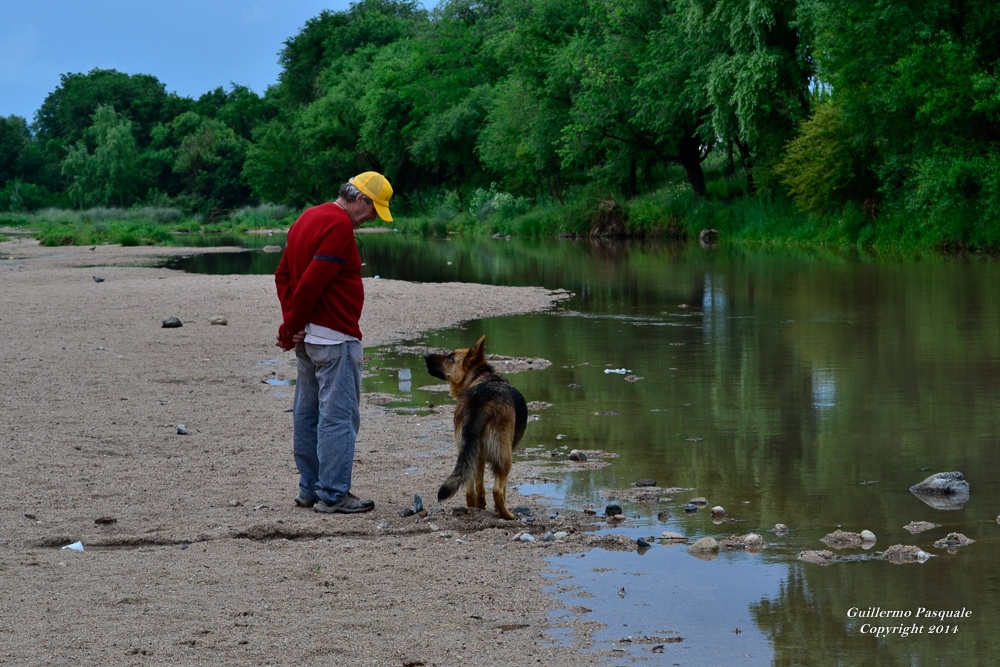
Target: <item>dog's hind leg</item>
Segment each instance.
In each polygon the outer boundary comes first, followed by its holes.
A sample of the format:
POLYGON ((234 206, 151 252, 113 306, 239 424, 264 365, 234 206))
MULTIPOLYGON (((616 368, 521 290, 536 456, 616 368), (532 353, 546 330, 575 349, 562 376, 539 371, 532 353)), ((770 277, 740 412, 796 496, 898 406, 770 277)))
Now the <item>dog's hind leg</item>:
POLYGON ((502 466, 494 467, 494 483, 492 491, 494 505, 498 516, 504 519, 511 520, 516 517, 506 508, 506 499, 507 483, 510 470, 510 465, 504 467, 502 466))
POLYGON ((485 489, 483 480, 485 468, 485 462, 482 460, 478 460, 474 476, 467 481, 465 486, 467 507, 481 509, 485 509, 485 489))
POLYGON ((475 480, 475 485, 476 507, 479 509, 486 509, 486 494, 484 481, 485 467, 486 463, 484 459, 480 458, 477 468, 475 480))

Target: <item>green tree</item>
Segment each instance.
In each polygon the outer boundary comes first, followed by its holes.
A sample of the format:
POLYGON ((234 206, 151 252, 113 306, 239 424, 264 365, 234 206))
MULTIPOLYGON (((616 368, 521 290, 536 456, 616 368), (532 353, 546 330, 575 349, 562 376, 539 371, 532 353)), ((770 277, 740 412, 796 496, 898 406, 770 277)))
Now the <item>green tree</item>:
POLYGON ((306 105, 321 98, 326 91, 327 72, 336 60, 347 57, 363 47, 382 47, 410 35, 415 22, 426 17, 426 13, 415 0, 361 0, 352 4, 349 10, 342 12, 324 11, 308 21, 299 33, 285 42, 285 48, 281 51, 279 60, 282 66, 277 94, 290 106, 306 105))
MULTIPOLYGON (((461 197, 461 188, 470 189, 486 182, 474 147, 485 116, 493 82, 500 76, 501 68, 482 47, 490 33, 495 8, 493 3, 470 0, 450 0, 439 7, 432 22, 411 39, 382 50, 382 55, 374 61, 372 91, 363 104, 365 119, 362 129, 363 146, 378 162, 402 167, 410 162, 430 179, 456 189, 461 197), (390 138, 394 133, 400 138, 396 142, 390 138)), ((401 178, 410 180, 404 169, 401 178)))
POLYGON ((997 226, 999 204, 996 182, 1000 137, 997 68, 1000 63, 1000 6, 986 0, 926 0, 908 3, 852 2, 845 0, 802 0, 802 10, 816 39, 814 48, 819 78, 830 87, 832 97, 842 111, 843 123, 856 146, 873 154, 872 168, 878 178, 880 195, 888 204, 903 207, 932 221, 927 231, 942 242, 962 244, 984 236, 984 226, 997 226))
POLYGON ((249 188, 243 178, 242 171, 246 154, 247 142, 221 121, 201 116, 193 112, 188 112, 176 118, 171 124, 172 133, 179 138, 174 154, 172 170, 183 184, 182 194, 196 202, 195 206, 211 220, 247 202, 250 196, 249 188))
POLYGON ((134 204, 143 185, 138 167, 140 161, 139 150, 133 132, 132 122, 116 112, 111 106, 102 105, 94 112, 92 125, 85 129, 82 138, 69 151, 62 163, 62 173, 70 182, 68 194, 75 205, 80 208, 91 206, 128 206, 134 204), (88 149, 88 142, 94 146, 93 150, 88 149))
POLYGON ((543 193, 562 202, 567 186, 578 181, 575 169, 565 169, 558 149, 563 128, 569 124, 572 102, 579 89, 579 81, 567 46, 581 31, 588 5, 572 0, 507 0, 501 4, 494 29, 484 48, 489 49, 495 62, 504 64, 508 74, 495 86, 484 124, 477 143, 477 153, 484 166, 511 191, 533 197, 543 193))
POLYGON ((801 125, 799 135, 788 144, 785 158, 776 166, 776 172, 797 204, 804 209, 820 214, 836 211, 848 203, 869 200, 874 196, 877 182, 870 168, 871 153, 857 155, 842 119, 842 113, 833 102, 826 102, 817 106, 812 117, 801 125))
POLYGON ((563 128, 560 152, 566 165, 571 164, 586 169, 591 178, 622 188, 628 194, 638 193, 640 183, 649 183, 654 169, 667 163, 681 164, 696 196, 705 195, 706 185, 701 165, 712 145, 711 137, 703 131, 706 114, 698 90, 689 84, 694 73, 683 45, 678 40, 678 17, 671 7, 655 0, 630 0, 613 4, 592 0, 585 31, 568 43, 563 56, 573 63, 580 87, 573 99, 570 123, 563 128))
POLYGON ((72 73, 61 75, 59 86, 45 98, 35 117, 35 127, 40 139, 58 139, 66 145, 72 145, 84 138, 85 131, 91 126, 93 116, 100 106, 110 106, 133 123, 134 136, 140 145, 146 145, 155 124, 171 119, 185 103, 181 99, 166 93, 165 86, 151 75, 129 75, 113 70, 95 69, 87 74, 72 73))
POLYGON ((303 151, 297 135, 287 119, 271 121, 257 127, 253 134, 253 141, 248 150, 242 174, 254 195, 266 202, 282 203, 297 207, 317 202, 312 184, 308 182, 306 170, 301 163, 303 151))
POLYGON ((724 143, 734 143, 741 156, 751 192, 759 186, 771 191, 774 185, 773 168, 782 157, 785 144, 792 138, 797 126, 809 114, 809 84, 813 73, 809 46, 801 24, 797 19, 797 0, 694 0, 678 5, 684 8, 686 32, 690 41, 701 49, 707 65, 698 77, 710 104, 712 133, 724 143))
POLYGON ((202 95, 191 106, 191 110, 202 116, 219 120, 244 139, 251 140, 253 129, 259 124, 276 117, 277 110, 263 98, 246 86, 232 84, 228 91, 220 87, 202 95))
POLYGON ((6 117, 0 117, 0 186, 7 181, 23 175, 25 156, 31 141, 31 136, 26 120, 22 117, 13 115, 6 117))
POLYGON ((562 201, 564 180, 556 142, 565 121, 565 115, 554 110, 519 77, 511 76, 498 85, 494 92, 483 126, 477 141, 477 152, 484 165, 501 179, 505 187, 514 192, 533 196, 544 194, 562 201))
POLYGON ((384 169, 376 154, 380 147, 362 145, 364 115, 361 107, 365 96, 401 84, 395 78, 383 86, 377 82, 373 62, 381 52, 412 34, 418 24, 427 22, 427 14, 416 1, 365 0, 353 4, 347 12, 324 12, 308 22, 303 30, 287 42, 281 56, 283 69, 278 86, 269 89, 265 100, 278 108, 277 117, 255 129, 243 172, 254 193, 265 200, 301 206, 333 197, 342 181, 355 172, 370 169, 384 169))

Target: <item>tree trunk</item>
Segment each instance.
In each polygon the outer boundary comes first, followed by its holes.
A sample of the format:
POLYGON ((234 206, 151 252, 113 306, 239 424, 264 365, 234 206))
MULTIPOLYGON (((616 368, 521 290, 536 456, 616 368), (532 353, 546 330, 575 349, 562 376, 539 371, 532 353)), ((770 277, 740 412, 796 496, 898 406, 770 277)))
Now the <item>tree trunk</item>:
POLYGON ((738 140, 736 140, 736 145, 740 153, 741 158, 747 181, 748 194, 754 195, 757 191, 754 178, 753 169, 753 159, 749 149, 746 145, 738 140))
POLYGON ((681 139, 679 147, 679 162, 685 170, 688 179, 696 198, 703 198, 707 194, 706 181, 701 165, 701 156, 697 139, 691 136, 687 136, 681 139))
POLYGON ((638 192, 637 161, 634 154, 629 157, 629 173, 626 187, 627 191, 627 196, 634 197, 638 192))

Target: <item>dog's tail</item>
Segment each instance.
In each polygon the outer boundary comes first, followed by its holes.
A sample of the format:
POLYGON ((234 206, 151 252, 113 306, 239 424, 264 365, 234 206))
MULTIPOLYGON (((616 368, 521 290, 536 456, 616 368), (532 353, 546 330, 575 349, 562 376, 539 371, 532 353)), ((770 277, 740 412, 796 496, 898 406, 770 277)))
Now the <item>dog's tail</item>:
POLYGON ((438 493, 438 501, 442 502, 453 496, 469 480, 474 478, 478 456, 478 440, 470 442, 466 441, 460 453, 453 471, 441 486, 438 493))
POLYGON ((455 466, 452 472, 439 489, 438 498, 440 503, 451 497, 470 480, 474 478, 477 472, 477 466, 480 456, 480 450, 483 431, 486 420, 481 411, 475 411, 474 415, 464 423, 460 433, 462 443, 455 466))
POLYGON ((442 502, 453 496, 464 484, 460 471, 457 469, 447 478, 438 491, 438 501, 442 502))

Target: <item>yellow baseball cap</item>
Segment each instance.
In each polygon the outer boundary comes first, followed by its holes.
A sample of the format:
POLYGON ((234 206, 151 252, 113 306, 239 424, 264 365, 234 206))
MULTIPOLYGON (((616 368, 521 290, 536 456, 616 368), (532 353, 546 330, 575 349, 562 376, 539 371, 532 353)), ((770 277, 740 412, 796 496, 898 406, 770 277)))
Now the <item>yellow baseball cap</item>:
POLYGON ((377 214, 383 221, 392 222, 392 218, 389 209, 389 201, 393 193, 392 187, 387 179, 382 175, 373 171, 369 171, 360 174, 350 179, 349 183, 356 187, 372 201, 377 214))

